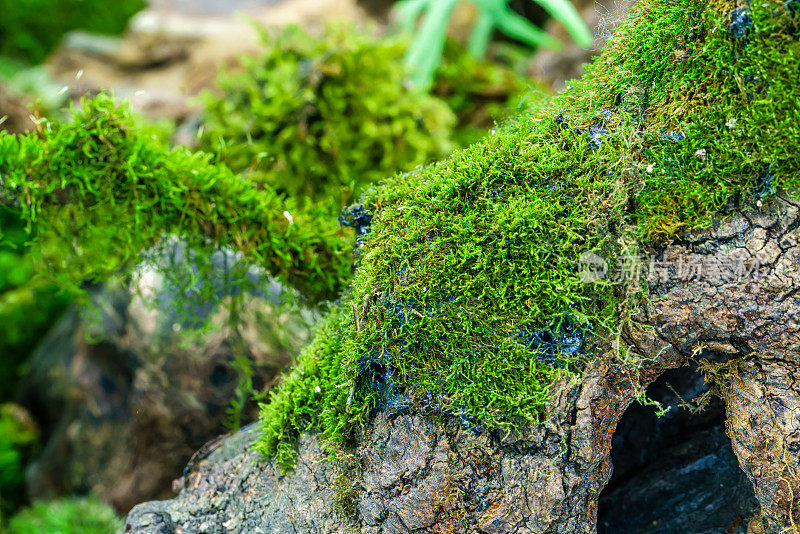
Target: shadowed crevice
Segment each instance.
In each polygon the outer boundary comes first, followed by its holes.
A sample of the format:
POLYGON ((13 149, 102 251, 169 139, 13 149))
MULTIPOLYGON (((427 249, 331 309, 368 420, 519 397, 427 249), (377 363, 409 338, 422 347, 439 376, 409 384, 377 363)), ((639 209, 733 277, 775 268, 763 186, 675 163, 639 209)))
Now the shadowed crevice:
POLYGON ((696 413, 680 408, 682 401, 691 402, 709 389, 701 374, 694 366, 685 366, 666 372, 647 389, 648 397, 670 407, 665 415, 658 418, 653 407, 634 404, 625 412, 613 437, 611 454, 614 473, 599 499, 598 534, 683 534, 746 533, 749 519, 758 509, 752 485, 741 470, 725 431, 725 405, 715 397, 702 412, 696 413))

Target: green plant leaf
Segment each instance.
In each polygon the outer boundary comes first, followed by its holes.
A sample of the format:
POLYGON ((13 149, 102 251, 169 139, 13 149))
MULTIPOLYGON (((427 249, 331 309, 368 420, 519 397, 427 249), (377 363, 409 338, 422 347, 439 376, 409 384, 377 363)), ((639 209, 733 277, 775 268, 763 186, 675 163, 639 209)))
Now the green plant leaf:
POLYGON ((509 36, 533 47, 539 46, 554 49, 560 49, 563 45, 561 42, 535 26, 522 16, 508 9, 498 12, 496 19, 496 23, 499 29, 500 29, 509 36))
POLYGON ((477 59, 484 56, 488 47, 494 28, 494 22, 489 13, 481 12, 473 27, 469 38, 468 49, 477 59))
POLYGON ((432 4, 427 13, 418 33, 407 53, 405 62, 411 73, 410 77, 416 88, 426 92, 431 85, 436 68, 441 60, 446 34, 446 30, 453 10, 457 4, 459 0, 441 0, 432 4))
POLYGON ((395 9, 397 13, 398 21, 401 28, 406 32, 410 33, 414 31, 417 19, 426 7, 428 0, 402 0, 396 4, 395 9))

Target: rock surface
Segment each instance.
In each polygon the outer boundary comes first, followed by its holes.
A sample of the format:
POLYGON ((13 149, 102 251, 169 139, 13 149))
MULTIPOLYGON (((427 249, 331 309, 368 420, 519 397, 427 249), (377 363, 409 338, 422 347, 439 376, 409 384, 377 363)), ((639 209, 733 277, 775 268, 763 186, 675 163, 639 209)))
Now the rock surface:
MULTIPOLYGON (((749 522, 751 532, 787 532, 795 525, 800 492, 797 475, 800 409, 794 375, 800 358, 800 207, 780 194, 762 209, 736 214, 717 225, 651 251, 660 269, 650 281, 650 306, 638 318, 640 326, 627 328, 622 340, 639 360, 638 368, 604 357, 606 347, 596 346, 597 359, 589 365, 580 384, 558 382, 548 408, 548 422, 506 436, 464 429, 456 419, 424 413, 378 413, 366 427, 352 463, 357 467, 343 473, 339 465, 321 459, 319 445, 311 435, 302 437, 297 472, 281 478, 270 463, 259 462, 241 447, 233 457, 205 459, 186 479, 177 500, 139 505, 128 516, 128 529, 134 532, 341 532, 372 534, 415 532, 458 533, 596 533, 598 499, 612 472, 611 453, 615 429, 627 407, 659 376, 692 360, 700 363, 709 382, 726 402, 727 428, 739 466, 752 484, 764 515, 749 522), (351 506, 342 506, 336 490, 341 479, 354 481, 351 506), (337 507, 351 510, 350 519, 337 511, 337 507), (174 530, 157 530, 158 521, 174 530)), ((723 436, 711 432, 703 444, 716 459, 697 469, 730 470, 730 457, 725 458, 723 436)), ((230 442, 234 448, 253 435, 230 442)), ((722 496, 731 501, 731 487, 722 496)), ((717 533, 733 525, 718 525, 717 533)))
POLYGON ((647 391, 647 397, 658 402, 669 411, 658 417, 655 407, 634 403, 624 414, 614 435, 611 454, 613 473, 599 500, 598 529, 599 534, 624 534, 632 532, 649 534, 728 533, 744 534, 748 526, 747 519, 759 509, 752 485, 740 467, 725 432, 725 408, 720 399, 713 397, 708 406, 699 411, 689 403, 701 401, 710 388, 698 370, 690 365, 664 373, 647 391))
MULTIPOLYGON (((303 344, 307 327, 298 325, 293 317, 270 315, 284 334, 295 332, 296 338, 277 339, 269 325, 246 314, 240 343, 226 327, 205 334, 201 340, 181 334, 181 316, 174 296, 155 278, 144 276, 138 290, 160 288, 156 295, 159 307, 145 306, 137 291, 105 289, 95 296, 103 312, 96 322, 72 310, 46 336, 33 354, 21 386, 20 402, 31 410, 43 427, 44 447, 27 471, 28 497, 36 499, 91 491, 123 513, 142 500, 173 496, 172 484, 196 449, 212 438, 227 431, 225 425, 241 376, 235 361, 244 357, 252 367, 254 388, 268 388, 275 375, 290 362, 290 348, 303 344)), ((242 417, 247 421, 255 417, 255 406, 249 405, 242 417)), ((257 299, 266 302, 258 311, 265 313, 270 299, 257 299)), ((211 307, 199 311, 221 313, 218 308, 211 307)))
POLYGON ((5 116, 5 120, 0 124, 0 129, 8 131, 10 133, 19 133, 24 132, 33 128, 34 124, 29 117, 32 113, 28 106, 32 103, 29 99, 16 93, 0 83, 0 120, 5 116))
POLYGON ((340 531, 348 524, 333 512, 335 495, 333 489, 336 472, 331 463, 326 461, 318 444, 313 437, 305 436, 300 440, 299 451, 302 458, 292 476, 282 478, 272 465, 259 461, 258 455, 248 449, 258 435, 256 427, 250 426, 224 441, 205 458, 201 460, 177 483, 184 489, 178 498, 172 501, 151 502, 138 505, 131 512, 125 532, 204 532, 210 534, 229 532, 246 532, 250 533, 340 531))

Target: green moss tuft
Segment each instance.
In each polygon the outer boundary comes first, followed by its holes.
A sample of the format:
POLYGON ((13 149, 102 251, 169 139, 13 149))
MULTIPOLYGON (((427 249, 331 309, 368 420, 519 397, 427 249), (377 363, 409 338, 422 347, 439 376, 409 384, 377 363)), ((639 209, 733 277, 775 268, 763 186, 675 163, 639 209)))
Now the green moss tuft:
POLYGON ((34 262, 39 273, 79 296, 90 283, 133 267, 141 251, 162 243, 169 234, 180 237, 203 258, 226 246, 242 252, 242 261, 260 264, 270 273, 293 286, 312 301, 330 298, 350 276, 349 241, 347 234, 329 217, 329 210, 307 205, 302 212, 292 200, 283 198, 276 191, 242 179, 224 166, 210 164, 211 155, 190 152, 184 148, 169 149, 156 137, 136 128, 127 108, 104 95, 83 102, 66 124, 43 122, 38 131, 16 137, 0 131, 0 203, 11 207, 25 220, 36 226, 34 262))
POLYGON ((323 39, 315 39, 296 27, 290 27, 272 38, 264 34, 265 53, 259 57, 245 57, 243 71, 222 74, 217 81, 219 96, 206 92, 203 98, 202 148, 219 154, 219 159, 237 172, 246 172, 252 180, 264 182, 299 201, 326 199, 339 210, 355 189, 359 194, 364 186, 397 171, 407 171, 418 165, 443 156, 452 149, 453 112, 440 100, 410 89, 403 83, 405 72, 402 61, 406 45, 399 39, 376 40, 351 28, 331 26, 323 39))
POLYGON ((456 145, 465 146, 480 139, 503 116, 520 104, 524 94, 540 87, 525 81, 508 67, 477 59, 455 42, 449 40, 430 95, 410 89, 402 61, 408 44, 401 38, 376 39, 351 27, 330 26, 320 40, 292 26, 272 36, 262 35, 265 52, 257 57, 244 57, 242 67, 219 75, 215 92, 207 91, 202 98, 204 109, 200 137, 203 150, 217 154, 219 160, 254 181, 266 183, 302 203, 306 199, 330 202, 337 214, 343 202, 394 172, 407 170, 449 154, 456 145))
POLYGON ((399 176, 368 192, 361 202, 373 214, 372 223, 351 288, 261 414, 264 435, 258 449, 290 468, 293 441, 301 431, 316 430, 333 443, 347 442, 373 409, 429 409, 460 416, 467 426, 505 429, 541 421, 554 378, 563 374, 577 379, 595 341, 614 341, 643 287, 615 285, 608 280, 586 285, 579 279, 579 257, 588 251, 602 255, 634 251, 643 243, 709 224, 729 206, 800 185, 800 108, 798 20, 777 1, 750 5, 754 28, 742 39, 728 28, 733 3, 699 0, 643 0, 582 79, 534 113, 518 117, 499 132, 437 164, 399 176))
POLYGON ((37 534, 45 532, 63 534, 106 534, 119 531, 124 528, 124 522, 114 511, 111 507, 101 502, 95 497, 89 498, 66 498, 57 500, 36 502, 29 508, 24 509, 11 519, 8 530, 9 534, 37 534))
POLYGON ((24 499, 24 469, 27 461, 31 459, 38 443, 39 435, 39 430, 27 412, 17 405, 8 403, 0 405, 0 531, 3 526, 3 516, 9 511, 20 505, 24 499))
POLYGON ((27 245, 28 235, 25 229, 25 223, 14 210, 0 206, 0 229, 4 232, 0 236, 0 322, 3 326, 3 335, 0 340, 0 403, 12 398, 19 381, 19 367, 52 323, 65 308, 68 303, 68 298, 58 291, 56 287, 42 280, 35 279, 34 266, 27 245))

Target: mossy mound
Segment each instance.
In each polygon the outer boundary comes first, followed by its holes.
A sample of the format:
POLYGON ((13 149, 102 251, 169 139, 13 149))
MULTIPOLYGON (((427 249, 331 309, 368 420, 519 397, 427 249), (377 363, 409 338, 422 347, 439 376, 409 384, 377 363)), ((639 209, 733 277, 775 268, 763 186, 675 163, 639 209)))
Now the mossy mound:
POLYGON ((244 57, 241 68, 219 74, 216 91, 206 91, 202 98, 204 108, 200 130, 201 149, 217 155, 217 160, 252 179, 302 201, 327 202, 337 211, 348 201, 378 180, 399 171, 404 172, 447 155, 458 145, 478 141, 507 109, 518 104, 529 85, 512 70, 495 63, 476 59, 458 44, 449 40, 430 95, 410 88, 403 60, 408 44, 403 37, 376 39, 352 27, 331 25, 321 38, 315 38, 293 25, 273 35, 263 33, 264 54, 256 57, 244 57))
POLYGON ((34 503, 31 507, 24 509, 11 519, 8 529, 9 534, 36 534, 44 532, 64 534, 106 534, 110 532, 120 532, 124 527, 124 522, 114 511, 111 507, 92 496, 88 498, 74 497, 48 501, 41 501, 34 503))
POLYGON ((582 282, 578 272, 582 253, 606 256, 637 251, 643 244, 711 223, 727 209, 800 184, 800 84, 800 16, 791 5, 777 0, 740 7, 718 0, 642 1, 583 78, 533 114, 521 116, 496 134, 442 162, 398 177, 366 193, 360 207, 371 215, 371 227, 361 246, 354 282, 270 402, 263 406, 261 451, 289 467, 294 456, 293 442, 300 431, 317 430, 334 444, 346 441, 375 408, 432 410, 461 416, 466 426, 505 429, 541 421, 554 377, 565 373, 577 379, 596 339, 613 342, 645 289, 640 283, 582 282))
POLYGON ((323 39, 317 39, 293 26, 272 37, 263 34, 265 53, 259 57, 244 57, 242 71, 222 74, 217 81, 219 96, 206 92, 203 99, 202 149, 218 154, 218 159, 233 169, 299 200, 324 200, 339 209, 352 193, 394 172, 411 170, 416 166, 444 156, 451 151, 455 116, 443 101, 407 87, 402 59, 406 45, 399 39, 378 41, 349 27, 330 26, 323 39))
MULTIPOLYGON (((72 119, 63 123, 40 122, 38 130, 17 137, 0 131, 0 202, 29 224, 31 255, 38 277, 53 282, 67 293, 85 297, 85 289, 114 275, 129 273, 138 263, 142 251, 161 245, 170 246, 167 236, 178 236, 195 252, 194 259, 211 258, 215 251, 226 248, 239 251, 241 262, 232 267, 232 279, 237 279, 236 269, 243 269, 240 278, 245 277, 248 263, 260 265, 270 274, 292 286, 313 303, 336 296, 351 273, 349 230, 340 229, 325 207, 307 206, 301 211, 297 203, 278 194, 275 190, 247 181, 223 165, 211 164, 209 154, 193 153, 182 147, 169 150, 158 136, 137 125, 126 106, 116 103, 109 95, 83 100, 80 109, 72 109, 72 119)), ((14 230, 4 223, 0 232, 14 230)), ((187 271, 195 273, 196 265, 187 271)))

